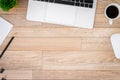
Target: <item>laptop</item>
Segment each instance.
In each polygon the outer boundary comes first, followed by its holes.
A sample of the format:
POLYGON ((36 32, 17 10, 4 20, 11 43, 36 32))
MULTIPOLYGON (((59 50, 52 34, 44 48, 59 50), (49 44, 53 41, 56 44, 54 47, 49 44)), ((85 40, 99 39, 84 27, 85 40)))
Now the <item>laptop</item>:
POLYGON ((29 0, 28 4, 27 15, 27 20, 36 21, 51 23, 56 24, 71 26, 83 28, 93 28, 94 24, 95 14, 97 2, 97 0, 29 0))
POLYGON ((1 17, 0 18, 0 46, 1 46, 3 42, 9 33, 13 26, 13 25, 1 17))

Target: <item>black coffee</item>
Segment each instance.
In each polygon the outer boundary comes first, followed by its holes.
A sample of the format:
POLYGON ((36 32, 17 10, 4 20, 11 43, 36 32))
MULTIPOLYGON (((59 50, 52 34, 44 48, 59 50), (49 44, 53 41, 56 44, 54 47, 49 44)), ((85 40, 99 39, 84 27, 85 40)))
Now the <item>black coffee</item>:
POLYGON ((109 6, 106 11, 107 16, 110 18, 116 18, 118 16, 119 12, 118 8, 117 7, 112 5, 113 6, 109 6))

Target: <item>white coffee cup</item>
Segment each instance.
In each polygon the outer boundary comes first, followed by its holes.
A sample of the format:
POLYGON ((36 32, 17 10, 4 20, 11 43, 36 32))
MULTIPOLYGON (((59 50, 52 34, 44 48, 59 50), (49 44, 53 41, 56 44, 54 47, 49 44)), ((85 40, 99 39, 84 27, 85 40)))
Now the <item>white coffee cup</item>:
POLYGON ((106 17, 109 21, 109 24, 112 25, 114 20, 118 19, 120 16, 120 5, 116 3, 112 3, 110 4, 106 7, 104 12, 106 17))

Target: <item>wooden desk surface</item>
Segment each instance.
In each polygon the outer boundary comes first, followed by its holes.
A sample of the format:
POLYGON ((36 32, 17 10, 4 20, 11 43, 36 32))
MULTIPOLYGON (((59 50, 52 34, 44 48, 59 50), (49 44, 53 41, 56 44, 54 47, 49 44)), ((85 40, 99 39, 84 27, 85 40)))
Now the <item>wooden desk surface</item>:
MULTIPOLYGON (((60 79, 64 80, 68 79, 79 80, 120 80, 120 60, 117 60, 114 55, 110 41, 110 36, 115 33, 120 33, 120 19, 114 21, 113 25, 109 25, 107 20, 104 15, 104 10, 106 6, 110 3, 114 2, 120 4, 120 0, 98 0, 98 3, 96 12, 95 23, 95 27, 92 29, 84 29, 72 27, 57 25, 44 23, 27 21, 26 18, 26 12, 27 8, 28 0, 18 0, 18 5, 13 9, 9 12, 4 12, 0 9, 0 16, 7 20, 13 24, 14 24, 14 27, 9 36, 10 37, 14 35, 15 37, 14 41, 13 42, 6 53, 0 61, 0 66, 5 68, 6 69, 7 69, 4 74, 0 75, 0 77, 4 76, 8 79, 15 80, 38 80, 49 79, 53 80, 60 79)), ((2 50, 7 41, 7 38, 4 43, 0 48, 0 50, 2 50)))

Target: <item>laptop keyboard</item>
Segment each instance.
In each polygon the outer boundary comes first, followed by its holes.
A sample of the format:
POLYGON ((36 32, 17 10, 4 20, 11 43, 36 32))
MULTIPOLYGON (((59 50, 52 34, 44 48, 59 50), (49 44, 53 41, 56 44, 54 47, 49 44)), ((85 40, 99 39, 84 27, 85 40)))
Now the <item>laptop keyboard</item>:
POLYGON ((34 0, 37 1, 41 1, 48 2, 61 4, 70 5, 84 7, 89 8, 93 8, 93 5, 94 1, 92 0, 34 0))

